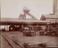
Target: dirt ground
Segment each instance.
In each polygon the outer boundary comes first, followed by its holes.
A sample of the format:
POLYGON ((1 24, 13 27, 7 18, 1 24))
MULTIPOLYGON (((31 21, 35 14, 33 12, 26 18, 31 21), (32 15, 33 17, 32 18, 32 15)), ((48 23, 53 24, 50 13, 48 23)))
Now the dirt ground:
POLYGON ((1 40, 1 48, 11 48, 10 45, 8 43, 7 40, 9 41, 10 44, 12 44, 13 47, 12 48, 19 48, 17 45, 15 45, 13 41, 15 41, 18 42, 18 44, 20 44, 22 46, 24 43, 27 43, 31 45, 33 44, 40 44, 40 43, 45 43, 48 47, 58 47, 58 37, 52 37, 52 36, 39 36, 38 34, 37 36, 27 37, 27 36, 23 36, 23 33, 22 32, 2 32, 0 36, 1 38, 0 40, 1 40), (5 38, 7 38, 5 39, 5 38), (6 39, 8 39, 6 40, 6 39), (15 47, 14 47, 15 46, 15 47))

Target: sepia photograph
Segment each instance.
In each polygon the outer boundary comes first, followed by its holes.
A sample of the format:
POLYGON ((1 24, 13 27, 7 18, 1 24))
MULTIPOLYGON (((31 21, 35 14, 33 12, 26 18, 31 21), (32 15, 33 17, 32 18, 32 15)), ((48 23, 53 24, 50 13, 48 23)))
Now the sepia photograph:
POLYGON ((58 48, 58 0, 1 0, 0 13, 0 48, 58 48))

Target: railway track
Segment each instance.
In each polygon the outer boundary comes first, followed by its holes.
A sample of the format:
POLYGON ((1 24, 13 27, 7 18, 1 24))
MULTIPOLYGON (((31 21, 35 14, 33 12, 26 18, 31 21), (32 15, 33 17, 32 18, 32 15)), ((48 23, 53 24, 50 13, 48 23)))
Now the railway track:
POLYGON ((11 38, 6 35, 2 35, 2 36, 6 41, 11 48, 24 48, 22 44, 17 42, 16 40, 12 40, 11 38))

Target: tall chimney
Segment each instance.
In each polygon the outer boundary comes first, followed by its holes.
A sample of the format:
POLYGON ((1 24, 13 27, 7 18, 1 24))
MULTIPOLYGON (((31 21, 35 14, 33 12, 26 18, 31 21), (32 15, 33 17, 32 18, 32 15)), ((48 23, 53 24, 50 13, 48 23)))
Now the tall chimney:
POLYGON ((56 15, 58 15, 58 0, 54 0, 53 7, 53 13, 56 15))

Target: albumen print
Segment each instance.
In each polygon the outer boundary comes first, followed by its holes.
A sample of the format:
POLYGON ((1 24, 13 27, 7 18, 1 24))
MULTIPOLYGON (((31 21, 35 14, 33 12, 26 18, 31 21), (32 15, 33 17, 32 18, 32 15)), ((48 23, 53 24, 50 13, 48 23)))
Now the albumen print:
POLYGON ((58 48, 58 0, 1 0, 1 10, 0 15, 1 13, 0 26, 0 48, 58 48))

